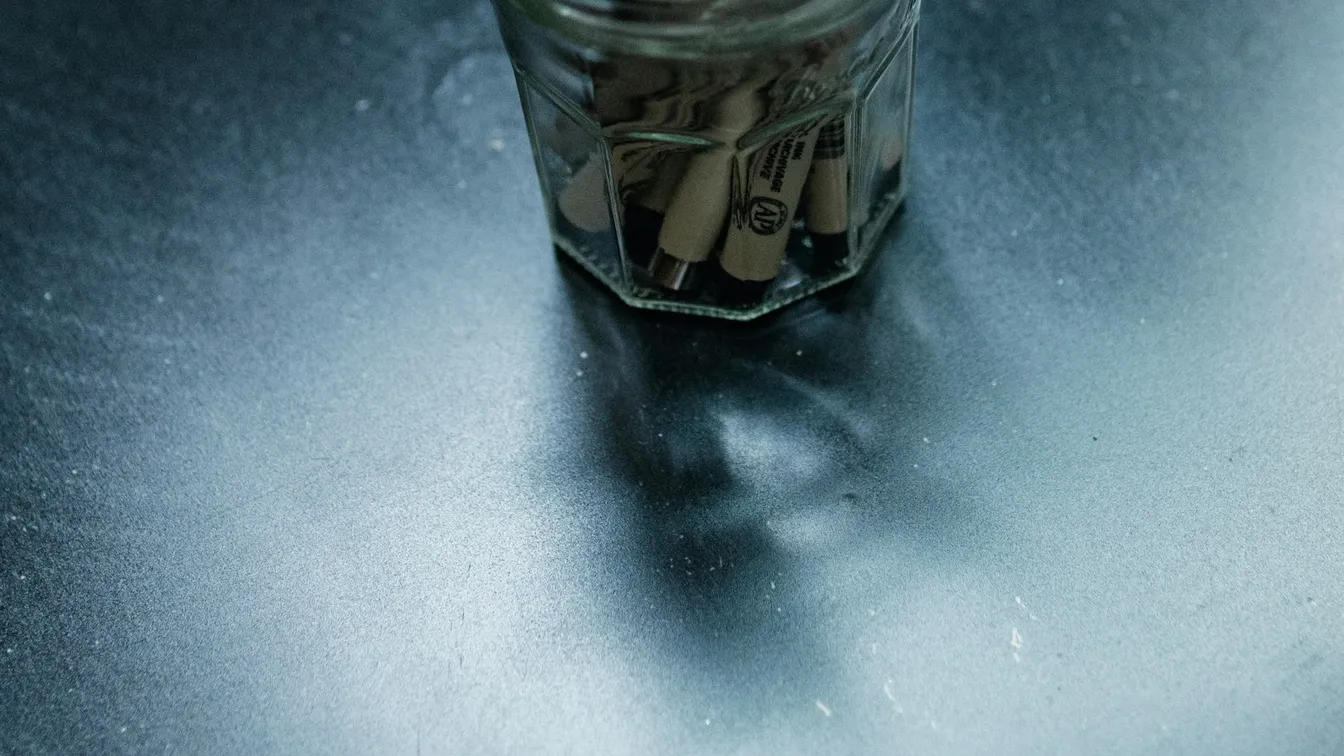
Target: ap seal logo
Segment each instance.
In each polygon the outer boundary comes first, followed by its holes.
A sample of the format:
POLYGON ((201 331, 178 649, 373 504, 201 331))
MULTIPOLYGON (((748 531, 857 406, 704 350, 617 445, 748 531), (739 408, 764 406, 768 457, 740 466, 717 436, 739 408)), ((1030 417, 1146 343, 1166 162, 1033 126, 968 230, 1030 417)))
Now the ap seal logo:
POLYGON ((749 225, 752 231, 760 235, 772 235, 780 231, 786 223, 788 208, 783 202, 770 197, 756 196, 750 202, 748 210, 749 225))

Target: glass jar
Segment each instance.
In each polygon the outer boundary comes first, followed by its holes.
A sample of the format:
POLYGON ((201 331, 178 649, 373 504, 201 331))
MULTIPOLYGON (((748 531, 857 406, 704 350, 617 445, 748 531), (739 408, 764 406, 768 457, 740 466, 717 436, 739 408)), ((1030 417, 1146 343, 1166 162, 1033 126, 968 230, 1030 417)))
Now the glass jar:
POLYGON ((633 306, 748 320, 852 276, 862 267, 906 193, 917 0, 494 0, 501 31, 514 68, 555 245, 633 306))

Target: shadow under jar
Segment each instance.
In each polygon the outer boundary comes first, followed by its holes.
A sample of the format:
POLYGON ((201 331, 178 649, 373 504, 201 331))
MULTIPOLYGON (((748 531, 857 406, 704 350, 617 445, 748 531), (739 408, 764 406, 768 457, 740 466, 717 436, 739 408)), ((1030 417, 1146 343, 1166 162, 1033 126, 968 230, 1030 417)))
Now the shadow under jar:
POLYGON ((753 318, 857 274, 904 197, 918 0, 494 0, 502 33, 514 67, 554 243, 632 306, 740 320, 753 318))

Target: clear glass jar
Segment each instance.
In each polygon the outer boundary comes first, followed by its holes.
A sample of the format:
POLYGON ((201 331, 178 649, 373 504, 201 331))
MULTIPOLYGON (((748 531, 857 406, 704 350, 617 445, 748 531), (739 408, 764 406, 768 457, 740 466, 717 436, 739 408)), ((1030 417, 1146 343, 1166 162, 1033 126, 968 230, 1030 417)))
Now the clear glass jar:
POLYGON ((905 195, 917 0, 495 0, 502 34, 514 66, 555 245, 633 306, 746 320, 853 276, 861 268, 905 195))

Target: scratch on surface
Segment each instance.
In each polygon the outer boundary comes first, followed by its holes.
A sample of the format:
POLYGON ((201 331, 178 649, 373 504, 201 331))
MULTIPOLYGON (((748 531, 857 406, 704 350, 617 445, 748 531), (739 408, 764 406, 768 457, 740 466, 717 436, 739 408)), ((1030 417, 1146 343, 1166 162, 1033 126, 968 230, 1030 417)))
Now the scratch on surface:
POLYGON ((1027 614, 1028 618, 1033 621, 1037 621, 1038 617, 1028 609, 1020 596, 1016 596, 1015 601, 1017 605, 1023 612, 1027 614))
POLYGON ((1020 662, 1021 658, 1019 652, 1023 645, 1023 639, 1016 627, 1013 627, 1011 632, 1010 645, 1013 649, 1012 655, 1015 662, 1020 662))
POLYGON ((815 705, 822 714, 826 717, 832 717, 832 710, 824 703, 819 699, 815 700, 815 705))
POLYGON ((882 686, 883 693, 893 705, 893 710, 898 714, 904 714, 904 709, 899 703, 894 694, 892 687, 894 681, 891 679, 887 679, 882 686))

